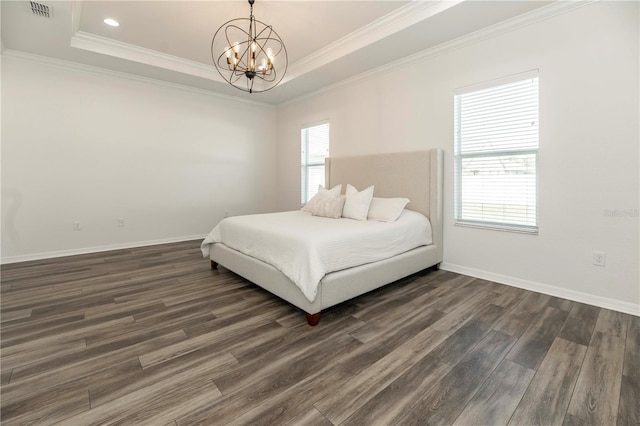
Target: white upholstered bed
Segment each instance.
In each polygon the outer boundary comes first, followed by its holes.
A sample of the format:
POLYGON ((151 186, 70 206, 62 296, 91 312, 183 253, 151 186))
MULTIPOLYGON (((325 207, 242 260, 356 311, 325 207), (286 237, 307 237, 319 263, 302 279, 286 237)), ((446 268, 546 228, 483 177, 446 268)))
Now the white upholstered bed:
POLYGON ((374 196, 383 198, 406 197, 412 201, 405 208, 421 213, 428 218, 431 225, 432 244, 418 247, 386 259, 329 273, 320 280, 315 298, 312 302, 287 276, 270 264, 233 249, 222 243, 211 244, 208 248, 212 268, 216 268, 219 264, 234 272, 305 311, 309 325, 317 324, 322 310, 420 271, 438 265, 442 260, 442 210, 443 154, 438 148, 425 151, 372 155, 367 156, 327 158, 325 165, 326 188, 330 188, 338 184, 350 184, 361 189, 375 185, 374 196))

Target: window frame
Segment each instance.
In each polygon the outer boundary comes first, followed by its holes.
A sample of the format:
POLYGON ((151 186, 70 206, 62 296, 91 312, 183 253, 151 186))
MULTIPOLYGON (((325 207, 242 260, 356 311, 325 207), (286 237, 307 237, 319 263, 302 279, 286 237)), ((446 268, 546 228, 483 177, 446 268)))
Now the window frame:
POLYGON ((301 162, 301 186, 300 184, 301 192, 300 198, 302 206, 310 200, 308 189, 309 173, 310 168, 317 167, 321 167, 324 169, 325 161, 309 162, 309 129, 326 125, 328 128, 327 134, 329 140, 327 145, 327 149, 330 153, 330 136, 331 128, 329 120, 324 120, 311 124, 305 125, 301 127, 301 140, 300 149, 305 153, 304 163, 301 162))
POLYGON ((460 226, 537 235, 539 231, 539 184, 540 118, 540 89, 539 70, 535 69, 530 71, 513 75, 507 77, 460 88, 454 91, 454 225, 460 226), (512 83, 528 80, 533 78, 537 79, 537 135, 536 148, 524 149, 498 148, 490 151, 462 153, 460 131, 461 125, 461 113, 457 100, 459 96, 512 83), (516 156, 532 155, 535 159, 535 225, 529 225, 506 222, 483 220, 476 220, 462 217, 463 199, 462 185, 463 171, 462 162, 466 159, 488 157, 511 157, 516 156))

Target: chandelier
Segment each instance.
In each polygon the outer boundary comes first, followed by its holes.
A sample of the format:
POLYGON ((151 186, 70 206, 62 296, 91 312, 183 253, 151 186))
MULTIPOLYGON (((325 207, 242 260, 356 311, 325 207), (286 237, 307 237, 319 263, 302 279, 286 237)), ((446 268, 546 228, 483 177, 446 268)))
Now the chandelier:
POLYGON ((271 26, 255 19, 253 12, 253 5, 256 0, 248 0, 251 9, 249 18, 239 18, 228 21, 217 30, 212 40, 211 51, 213 62, 220 75, 231 85, 241 90, 255 93, 267 91, 279 84, 287 70, 288 62, 287 52, 283 42, 271 26))

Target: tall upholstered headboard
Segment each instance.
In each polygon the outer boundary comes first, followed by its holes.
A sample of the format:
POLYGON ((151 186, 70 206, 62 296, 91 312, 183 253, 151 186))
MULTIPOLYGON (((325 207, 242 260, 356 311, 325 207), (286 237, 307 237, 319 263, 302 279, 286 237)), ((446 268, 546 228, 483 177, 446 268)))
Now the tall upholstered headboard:
POLYGON ((343 188, 350 183, 360 191, 374 184, 374 196, 384 198, 405 197, 411 200, 407 208, 421 213, 428 217, 432 225, 433 241, 437 245, 439 261, 442 261, 443 198, 443 152, 439 148, 424 151, 370 155, 363 156, 326 158, 325 173, 326 187, 330 188, 338 184, 342 184, 343 188))

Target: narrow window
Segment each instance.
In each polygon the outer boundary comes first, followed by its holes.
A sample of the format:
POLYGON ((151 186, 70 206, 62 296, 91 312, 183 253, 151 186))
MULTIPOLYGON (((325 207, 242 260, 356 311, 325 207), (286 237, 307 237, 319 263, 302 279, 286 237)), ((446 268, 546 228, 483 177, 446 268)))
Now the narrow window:
POLYGON ((455 159, 455 220, 456 224, 534 233, 538 232, 537 207, 537 172, 539 137, 539 113, 538 76, 536 71, 495 82, 458 90, 454 93, 455 159))
POLYGON ((301 203, 305 204, 317 193, 318 185, 325 185, 325 158, 329 156, 329 123, 326 123, 301 129, 301 203))

